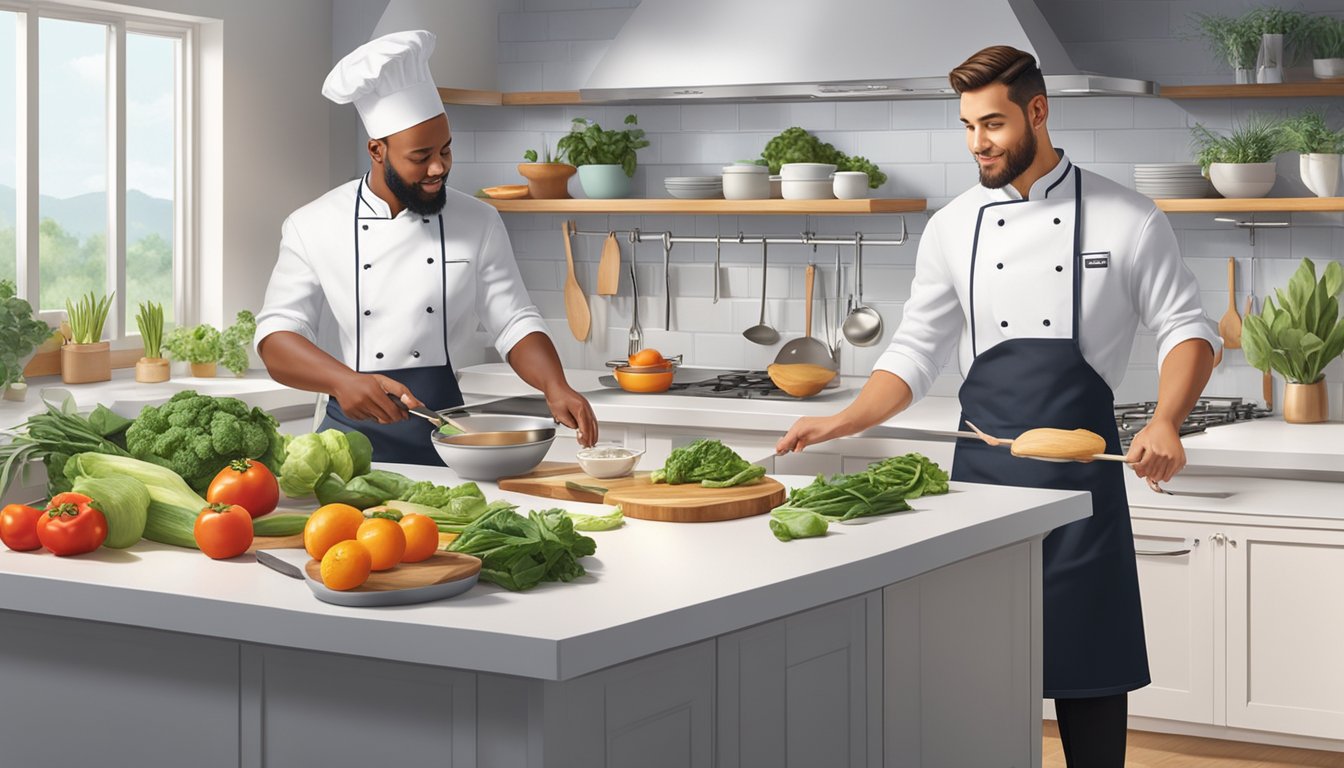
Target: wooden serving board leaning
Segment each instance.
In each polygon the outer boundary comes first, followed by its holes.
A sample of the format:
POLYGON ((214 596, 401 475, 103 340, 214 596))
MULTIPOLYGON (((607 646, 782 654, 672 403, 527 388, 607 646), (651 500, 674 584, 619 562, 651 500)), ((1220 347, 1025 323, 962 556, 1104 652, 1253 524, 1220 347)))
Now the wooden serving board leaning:
POLYGON ((648 472, 640 472, 628 477, 602 480, 594 478, 581 471, 577 464, 543 464, 541 468, 523 476, 501 479, 498 483, 501 490, 549 498, 620 506, 624 515, 634 518, 667 522, 713 522, 764 514, 783 503, 786 493, 784 486, 774 479, 766 477, 747 485, 721 489, 705 488, 697 484, 674 485, 650 483, 648 472))

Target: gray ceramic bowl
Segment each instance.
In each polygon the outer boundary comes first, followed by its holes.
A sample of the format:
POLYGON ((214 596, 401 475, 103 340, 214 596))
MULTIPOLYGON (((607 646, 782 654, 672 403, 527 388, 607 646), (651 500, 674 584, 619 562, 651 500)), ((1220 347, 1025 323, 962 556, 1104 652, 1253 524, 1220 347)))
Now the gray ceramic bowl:
POLYGON ((495 481, 500 478, 524 474, 537 466, 545 457, 555 437, 555 425, 552 420, 523 416, 493 415, 477 415, 455 418, 463 427, 473 431, 470 435, 445 436, 436 429, 430 432, 431 443, 443 462, 460 477, 467 480, 495 481), (516 436, 529 438, 526 443, 485 445, 479 442, 511 442, 509 433, 530 433, 516 436), (488 433, 501 439, 481 441, 483 435, 474 433, 488 433))

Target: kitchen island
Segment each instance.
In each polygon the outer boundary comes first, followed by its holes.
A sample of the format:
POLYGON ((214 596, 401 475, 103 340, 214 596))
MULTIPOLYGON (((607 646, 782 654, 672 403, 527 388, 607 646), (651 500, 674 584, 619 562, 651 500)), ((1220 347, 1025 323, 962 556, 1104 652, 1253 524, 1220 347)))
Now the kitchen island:
MULTIPOLYGON (((1087 494, 955 484, 950 494, 916 500, 912 511, 833 528, 827 537, 784 544, 773 539, 763 516, 713 524, 672 524, 630 520, 618 530, 591 534, 599 546, 584 578, 516 594, 482 583, 460 597, 429 604, 377 609, 346 608, 318 602, 305 585, 257 565, 249 555, 222 562, 152 542, 77 558, 0 551, 0 740, 7 765, 70 765, 86 760, 142 765, 260 766, 386 764, 541 766, 918 765, 1038 765, 1040 761, 1040 541, 1051 529, 1089 514, 1087 494)), ((526 509, 556 506, 592 511, 594 506, 503 493, 483 483, 487 498, 507 498, 526 509)), ((387 465, 389 469, 445 485, 458 482, 450 469, 387 465)), ((779 476, 790 487, 811 478, 779 476)))

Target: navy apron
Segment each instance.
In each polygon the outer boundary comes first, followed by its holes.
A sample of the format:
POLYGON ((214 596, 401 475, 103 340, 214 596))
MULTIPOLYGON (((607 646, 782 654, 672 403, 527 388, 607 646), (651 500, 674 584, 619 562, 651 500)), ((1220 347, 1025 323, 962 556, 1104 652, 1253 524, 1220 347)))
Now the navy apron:
MULTIPOLYGON (((336 428, 342 431, 359 430, 371 440, 373 461, 443 466, 443 462, 431 445, 430 436, 434 428, 427 422, 417 417, 410 417, 391 424, 380 424, 375 421, 352 419, 343 412, 335 398, 329 398, 327 405, 327 414, 320 429, 336 428)), ((445 365, 375 371, 404 385, 431 410, 444 410, 460 406, 464 401, 452 367, 448 347, 446 292, 446 252, 443 217, 441 212, 438 216, 440 238, 441 260, 443 265, 444 297, 438 310, 444 326, 443 331, 445 365)), ((355 201, 354 253, 355 257, 355 290, 358 304, 360 281, 360 220, 359 209, 363 188, 362 180, 355 201)), ((361 372, 358 346, 362 341, 358 326, 360 314, 357 310, 356 372, 361 372)))
MULTIPOLYGON (((1113 695, 1139 688, 1150 683, 1131 525, 1123 475, 1123 464, 1103 461, 1058 463, 1015 457, 1007 450, 978 441, 960 440, 955 449, 952 479, 967 482, 1091 492, 1093 516, 1061 526, 1046 536, 1043 543, 1043 636, 1044 696, 1048 698, 1086 698, 1113 695)), ((1072 338, 1010 338, 975 356, 959 394, 962 416, 989 434, 1012 438, 1034 427, 1089 430, 1105 438, 1108 453, 1121 453, 1110 387, 1085 359, 1079 345, 1081 281, 1081 174, 1075 167, 1072 303, 1073 327, 1072 338)), ((975 351, 975 251, 979 244, 979 221, 971 268, 971 312, 972 346, 975 351)), ((1032 201, 1012 201, 1029 206, 1032 201)))

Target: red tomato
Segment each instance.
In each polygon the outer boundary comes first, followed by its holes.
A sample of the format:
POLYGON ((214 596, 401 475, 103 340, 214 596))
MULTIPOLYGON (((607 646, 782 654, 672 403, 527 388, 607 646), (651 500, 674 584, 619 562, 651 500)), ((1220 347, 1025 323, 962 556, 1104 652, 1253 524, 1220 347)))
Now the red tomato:
POLYGON ((38 518, 43 514, 42 510, 19 504, 9 504, 0 513, 0 541, 13 551, 28 551, 40 549, 42 545, 37 536, 36 527, 38 518))
POLYGON ((236 505, 241 506, 254 518, 270 513, 277 507, 280 493, 277 480, 269 469, 263 464, 245 458, 236 460, 219 472, 209 485, 206 496, 207 501, 213 504, 236 505))
POLYGON ((102 545, 107 536, 108 528, 106 519, 102 512, 92 506, 90 497, 76 493, 61 493, 52 498, 43 514, 39 516, 36 525, 36 534, 41 544, 56 555, 63 556, 82 554, 93 551, 102 545))
POLYGON ((234 557, 246 551, 253 541, 253 529, 252 518, 248 510, 238 505, 212 504, 200 512, 194 524, 193 533, 197 544, 201 551, 213 559, 225 559, 234 557))

